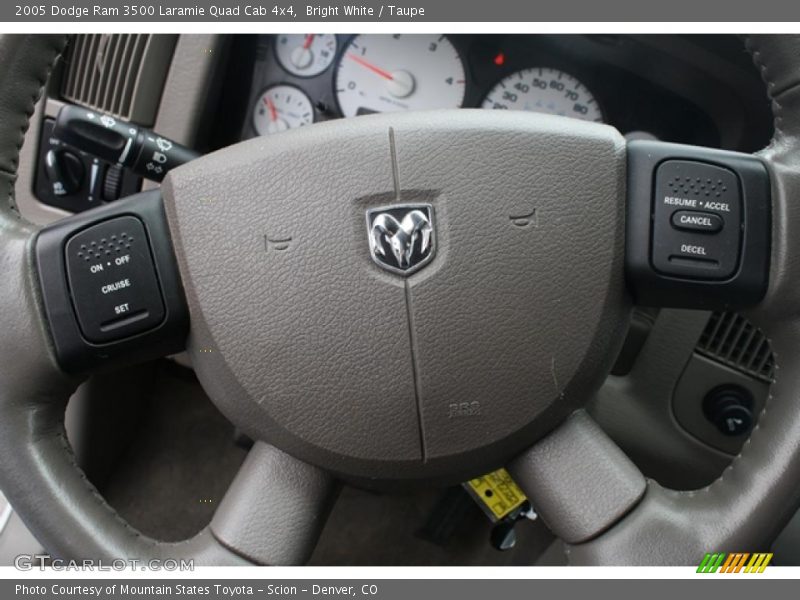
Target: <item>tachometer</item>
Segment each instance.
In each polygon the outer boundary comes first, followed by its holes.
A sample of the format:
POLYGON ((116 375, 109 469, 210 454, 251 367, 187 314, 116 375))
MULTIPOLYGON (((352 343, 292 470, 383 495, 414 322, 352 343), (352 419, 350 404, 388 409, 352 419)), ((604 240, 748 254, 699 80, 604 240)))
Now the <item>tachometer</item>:
POLYGON ((583 83, 568 73, 556 69, 543 67, 525 69, 509 75, 495 85, 482 103, 482 108, 523 110, 576 118, 589 121, 603 122, 602 112, 593 94, 583 83))
POLYGON ((456 108, 461 106, 464 98, 465 80, 464 68, 457 50, 445 36, 412 34, 387 36, 378 34, 365 34, 354 37, 341 57, 336 77, 336 89, 338 102, 343 115, 347 117, 374 112, 384 112, 417 109, 456 108))
POLYGON ((275 48, 277 58, 282 67, 292 74, 303 77, 309 77, 317 75, 329 67, 335 57, 337 46, 336 36, 332 34, 287 34, 276 37, 275 48))
POLYGON ((257 99, 253 115, 253 125, 256 132, 260 135, 277 133, 288 129, 307 125, 313 123, 314 113, 312 104, 307 95, 294 86, 284 85, 277 85, 268 89, 257 99))

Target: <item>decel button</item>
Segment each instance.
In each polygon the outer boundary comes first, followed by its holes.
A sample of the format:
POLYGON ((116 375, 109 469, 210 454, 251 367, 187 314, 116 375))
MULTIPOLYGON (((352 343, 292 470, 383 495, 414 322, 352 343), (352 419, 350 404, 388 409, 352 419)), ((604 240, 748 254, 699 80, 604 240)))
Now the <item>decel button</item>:
POLYGON ((89 342, 108 343, 152 329, 163 321, 165 313, 161 292, 144 226, 138 218, 131 216, 122 216, 93 225, 70 238, 65 247, 65 255, 69 285, 75 312, 82 333, 89 342))
POLYGON ((680 210, 673 213, 671 220, 673 227, 680 230, 713 233, 719 232, 723 226, 723 222, 722 218, 715 214, 696 211, 680 210))

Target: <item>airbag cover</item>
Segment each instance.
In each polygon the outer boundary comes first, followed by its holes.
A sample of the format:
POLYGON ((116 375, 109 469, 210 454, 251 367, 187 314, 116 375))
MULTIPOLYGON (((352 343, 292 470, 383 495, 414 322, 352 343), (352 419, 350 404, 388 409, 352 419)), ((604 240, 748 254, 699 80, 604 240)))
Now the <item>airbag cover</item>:
POLYGON ((588 398, 603 380, 620 344, 628 307, 623 285, 624 141, 617 131, 606 126, 520 112, 463 110, 375 115, 325 123, 245 142, 205 157, 172 172, 164 185, 165 202, 191 313, 190 352, 202 384, 226 415, 253 437, 263 439, 300 458, 345 475, 362 478, 459 478, 496 465, 543 435, 588 398), (431 206, 434 249, 428 262, 409 275, 389 271, 372 259, 365 217, 368 210, 402 205, 431 206))

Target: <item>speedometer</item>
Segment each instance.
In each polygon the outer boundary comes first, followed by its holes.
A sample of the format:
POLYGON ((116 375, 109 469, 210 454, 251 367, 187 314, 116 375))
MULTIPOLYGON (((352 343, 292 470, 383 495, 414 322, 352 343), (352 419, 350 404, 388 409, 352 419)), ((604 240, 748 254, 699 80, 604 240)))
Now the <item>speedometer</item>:
POLYGON ((445 36, 433 35, 394 35, 360 34, 352 40, 340 59, 336 79, 336 89, 339 106, 344 116, 348 117, 368 113, 418 109, 459 108, 464 100, 465 76, 463 64, 457 50, 445 36))
POLYGON ((489 93, 483 102, 482 107, 490 109, 508 109, 538 112, 581 119, 591 121, 603 122, 603 114, 593 94, 583 83, 568 73, 556 69, 543 67, 526 69, 512 74, 501 80, 489 93))

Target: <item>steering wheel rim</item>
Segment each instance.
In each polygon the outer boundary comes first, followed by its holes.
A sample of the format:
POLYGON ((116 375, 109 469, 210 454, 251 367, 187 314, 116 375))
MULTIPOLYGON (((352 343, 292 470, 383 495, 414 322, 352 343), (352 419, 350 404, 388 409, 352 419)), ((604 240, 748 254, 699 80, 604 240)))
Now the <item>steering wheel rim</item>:
MULTIPOLYGON (((65 40, 58 36, 4 36, 0 37, 0 51, 8 62, 0 78, 0 182, 8 202, 0 206, 0 263, 7 278, 0 294, 4 317, 0 334, 0 362, 4 375, 0 398, 1 448, 5 458, 0 468, 0 484, 22 517, 42 543, 57 556, 104 558, 190 557, 207 564, 296 564, 308 557, 336 490, 330 475, 265 444, 257 443, 209 527, 193 539, 170 545, 143 536, 120 518, 87 480, 74 461, 63 428, 63 407, 80 380, 60 373, 49 339, 33 267, 32 240, 37 228, 21 219, 13 204, 19 148, 36 101, 65 40), (281 499, 292 498, 288 515, 281 499)), ((800 132, 799 39, 782 36, 748 38, 748 45, 767 82, 776 118, 775 139, 760 155, 770 170, 773 193, 772 269, 767 297, 751 316, 771 340, 781 370, 758 426, 740 454, 717 481, 698 492, 673 492, 648 481, 584 413, 579 413, 514 461, 512 469, 551 529, 568 543, 571 562, 591 564, 687 564, 707 550, 763 548, 800 504, 800 493, 787 480, 800 471, 800 414, 791 407, 798 384, 791 372, 800 354, 799 292, 791 288, 800 266, 792 257, 795 243, 788 230, 800 217, 789 199, 800 189, 800 160, 795 156, 800 132), (603 459, 610 468, 595 470, 587 480, 555 476, 571 461, 592 461, 591 453, 603 459), (587 498, 600 506, 575 518, 558 507, 578 506, 574 498, 587 498), (621 488, 624 492, 605 495, 599 504, 593 491, 621 488)))

